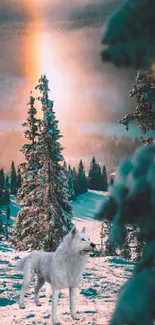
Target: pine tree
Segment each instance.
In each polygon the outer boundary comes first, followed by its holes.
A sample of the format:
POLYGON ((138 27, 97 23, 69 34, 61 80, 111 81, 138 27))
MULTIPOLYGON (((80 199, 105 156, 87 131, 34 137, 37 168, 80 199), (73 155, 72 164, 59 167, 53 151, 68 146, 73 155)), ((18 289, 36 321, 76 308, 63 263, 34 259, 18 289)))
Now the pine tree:
POLYGON ((103 166, 102 173, 102 189, 103 191, 107 191, 108 187, 108 180, 106 168, 107 167, 103 166))
POLYGON ((145 247, 145 242, 140 240, 139 237, 139 231, 137 232, 136 241, 136 245, 135 252, 136 256, 134 257, 134 261, 136 262, 140 261, 143 256, 143 252, 145 247))
POLYGON ((126 229, 125 239, 124 244, 120 252, 120 256, 125 259, 130 260, 131 260, 132 257, 131 253, 130 242, 130 237, 128 233, 128 230, 126 229))
MULTIPOLYGON (((146 132, 155 130, 155 91, 154 84, 151 72, 143 72, 139 71, 136 78, 136 84, 135 84, 130 92, 130 96, 131 98, 135 98, 137 103, 136 110, 135 112, 131 113, 130 113, 125 116, 119 121, 120 123, 125 125, 127 130, 129 129, 129 123, 132 122, 136 122, 143 134, 146 134, 146 132)), ((143 142, 150 143, 154 140, 150 137, 146 137, 146 138, 141 137, 143 142)))
MULTIPOLYGON (((72 215, 72 209, 69 200, 68 185, 67 178, 65 174, 65 168, 63 165, 64 158, 62 154, 62 147, 59 141, 61 137, 62 137, 58 128, 58 122, 55 117, 55 114, 53 110, 53 101, 50 100, 48 96, 49 91, 48 86, 48 81, 45 75, 39 79, 39 83, 36 87, 40 92, 38 99, 41 105, 41 109, 43 113, 43 118, 38 129, 33 127, 32 118, 31 121, 32 129, 36 131, 32 135, 32 131, 27 134, 31 135, 30 151, 27 151, 27 145, 25 154, 26 160, 26 169, 25 178, 28 184, 27 183, 26 189, 23 181, 20 191, 20 198, 22 193, 24 201, 23 208, 17 217, 16 224, 15 235, 14 233, 16 247, 21 250, 26 249, 43 249, 47 251, 55 250, 66 233, 71 229, 72 225, 71 221, 72 215)), ((29 109, 33 108, 32 102, 29 109)))
MULTIPOLYGON (((33 236, 35 238, 33 247, 35 249, 41 248, 38 244, 40 237, 40 232, 38 228, 45 219, 43 206, 44 198, 41 186, 42 186, 40 179, 41 175, 39 174, 41 166, 40 165, 40 159, 39 155, 37 151, 37 145, 41 127, 41 120, 36 118, 37 111, 35 107, 35 98, 30 93, 30 99, 27 105, 29 106, 28 111, 28 116, 25 122, 22 124, 24 128, 24 135, 26 142, 21 149, 21 151, 25 157, 25 162, 21 163, 19 167, 22 173, 22 182, 21 186, 18 191, 18 195, 17 200, 21 207, 22 207, 16 219, 15 223, 15 227, 13 231, 13 236, 11 240, 13 245, 20 250, 25 250, 31 248, 33 236), (36 234, 38 231, 38 235, 36 234)), ((43 230, 47 228, 45 223, 42 227, 43 230)))
POLYGON ((1 241, 4 233, 4 226, 2 218, 2 212, 0 209, 0 239, 1 241))
POLYGON ((17 175, 17 188, 18 190, 21 186, 22 182, 22 178, 20 169, 18 166, 17 175))
POLYGON ((49 99, 48 95, 49 91, 48 85, 48 81, 45 75, 39 79, 39 83, 35 88, 40 90, 41 96, 37 98, 41 102, 43 114, 42 128, 42 132, 40 136, 40 151, 42 159, 44 174, 46 180, 45 183, 46 203, 45 203, 47 210, 47 217, 49 224, 48 235, 44 239, 44 246, 45 250, 52 250, 56 249, 62 239, 64 235, 66 235, 72 226, 71 220, 72 216, 72 208, 69 199, 68 182, 67 178, 65 174, 65 167, 61 165, 64 160, 62 153, 63 148, 59 141, 62 136, 58 128, 58 121, 56 120, 55 113, 53 110, 53 101, 49 99))
POLYGON ((87 179, 85 173, 84 166, 82 160, 80 160, 78 171, 77 178, 78 188, 78 192, 79 194, 83 194, 83 193, 87 192, 87 179))
POLYGON ((111 176, 110 183, 108 184, 113 185, 114 184, 114 180, 111 176))
POLYGON ((69 193, 70 199, 74 201, 76 197, 75 193, 74 184, 74 179, 73 172, 69 164, 68 171, 68 183, 69 193))
POLYGON ((10 176, 6 175, 5 180, 5 189, 8 190, 10 189, 10 184, 9 177, 10 176))
POLYGON ((4 190, 5 178, 4 172, 3 168, 1 169, 0 170, 0 190, 4 190))
POLYGON ((16 193, 17 195, 17 175, 14 163, 14 161, 12 161, 11 168, 11 175, 10 184, 10 188, 11 194, 15 195, 16 193))
POLYGON ((95 157, 93 157, 91 163, 90 162, 90 167, 88 177, 88 187, 93 190, 102 190, 102 177, 103 179, 100 166, 96 161, 95 157))
POLYGON ((10 220, 10 208, 8 204, 6 211, 6 219, 5 232, 5 236, 7 241, 8 241, 9 235, 10 220))
POLYGON ((105 244, 104 256, 115 256, 117 255, 117 251, 115 247, 116 246, 111 245, 110 240, 111 224, 109 221, 106 221, 106 225, 107 227, 105 233, 108 238, 107 239, 105 243, 105 244))
POLYGON ((77 197, 79 195, 78 188, 77 173, 76 169, 75 168, 74 166, 72 170, 73 179, 73 183, 74 187, 75 197, 77 197))

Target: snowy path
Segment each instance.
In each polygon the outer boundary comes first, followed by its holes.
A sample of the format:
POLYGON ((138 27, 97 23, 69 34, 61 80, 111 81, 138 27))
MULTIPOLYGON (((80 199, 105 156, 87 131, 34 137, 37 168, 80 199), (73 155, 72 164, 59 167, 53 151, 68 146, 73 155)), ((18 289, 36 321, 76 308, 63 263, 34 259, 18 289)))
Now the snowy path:
MULTIPOLYGON (((86 325, 90 324, 97 325, 107 325, 109 318, 114 307, 114 303, 116 298, 116 294, 126 279, 131 276, 132 268, 132 263, 127 264, 122 260, 118 258, 90 258, 87 268, 84 275, 84 280, 79 290, 77 301, 77 309, 82 317, 81 321, 73 321, 70 316, 69 311, 69 306, 68 293, 66 290, 62 290, 58 308, 58 314, 62 324, 81 324, 86 325)), ((34 303, 34 283, 28 291, 25 301, 26 305, 26 310, 20 310, 17 303, 19 296, 19 291, 21 287, 22 277, 21 273, 16 273, 14 267, 18 258, 16 253, 7 254, 9 253, 3 253, 0 265, 0 274, 1 278, 0 287, 1 325, 10 325, 17 324, 28 325, 37 324, 51 325, 51 299, 50 295, 51 291, 48 284, 44 286, 41 292, 41 297, 42 307, 36 307, 34 303)), ((21 253, 17 255, 23 256, 25 254, 21 253)))

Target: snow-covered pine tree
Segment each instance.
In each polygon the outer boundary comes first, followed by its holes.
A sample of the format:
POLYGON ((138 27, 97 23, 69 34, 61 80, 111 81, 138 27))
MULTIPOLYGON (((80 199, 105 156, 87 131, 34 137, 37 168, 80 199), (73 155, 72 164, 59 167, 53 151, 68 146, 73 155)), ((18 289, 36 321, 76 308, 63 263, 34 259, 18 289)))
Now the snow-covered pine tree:
POLYGON ((107 191, 108 187, 108 182, 107 171, 105 166, 103 166, 102 173, 102 189, 103 191, 107 191))
POLYGON ((26 142, 21 149, 21 151, 25 157, 25 162, 21 163, 19 167, 22 173, 22 182, 21 186, 18 191, 18 195, 17 200, 21 207, 22 207, 16 219, 14 228, 11 240, 13 245, 20 250, 37 249, 42 247, 39 244, 41 231, 46 231, 46 226, 44 214, 43 203, 44 198, 43 193, 40 182, 39 176, 40 164, 38 154, 36 148, 37 143, 41 126, 41 120, 36 118, 37 111, 35 107, 35 98, 30 93, 30 99, 27 105, 29 106, 28 111, 28 116, 25 122, 22 124, 24 128, 24 135, 26 142))
POLYGON ((77 176, 78 190, 78 194, 82 194, 86 192, 87 192, 88 187, 87 186, 87 179, 85 173, 84 166, 82 160, 80 160, 78 170, 77 176))
POLYGON ((11 171, 10 186, 10 190, 11 194, 16 195, 17 193, 17 175, 15 167, 14 161, 12 161, 11 167, 11 171))
MULTIPOLYGON (((155 130, 155 92, 154 83, 151 72, 146 71, 144 72, 139 71, 136 78, 136 84, 135 84, 130 92, 130 96, 131 98, 135 98, 137 103, 136 110, 135 112, 126 115, 118 122, 126 126, 127 131, 128 130, 130 122, 136 122, 143 134, 146 134, 146 132, 155 130)), ((154 140, 150 137, 146 137, 146 138, 141 137, 143 142, 150 143, 154 140)))
POLYGON ((38 86, 34 87, 40 91, 40 95, 38 98, 41 104, 41 108, 43 112, 42 131, 39 137, 39 141, 37 146, 37 150, 39 154, 40 158, 40 162, 42 166, 41 170, 42 174, 42 187, 45 194, 44 206, 47 223, 48 227, 44 236, 42 235, 40 242, 46 251, 55 250, 64 236, 68 233, 72 226, 72 208, 69 199, 68 182, 67 178, 65 174, 65 167, 61 164, 64 160, 62 153, 63 149, 59 141, 62 136, 58 127, 58 121, 56 120, 55 113, 53 109, 53 101, 49 99, 49 94, 48 81, 45 74, 39 80, 38 86))

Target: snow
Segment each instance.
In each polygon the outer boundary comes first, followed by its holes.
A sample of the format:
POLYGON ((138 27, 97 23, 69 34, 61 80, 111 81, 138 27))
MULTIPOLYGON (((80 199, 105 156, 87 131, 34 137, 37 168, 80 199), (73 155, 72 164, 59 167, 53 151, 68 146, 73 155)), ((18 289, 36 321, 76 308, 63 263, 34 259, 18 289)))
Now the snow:
MULTIPOLYGON (((84 279, 78 291, 77 301, 76 305, 80 315, 81 321, 75 321, 71 319, 69 311, 69 299, 67 290, 62 290, 59 301, 58 308, 58 315, 62 324, 74 325, 78 324, 89 325, 107 325, 115 305, 118 291, 125 281, 131 276, 133 268, 133 263, 125 261, 119 257, 90 258, 84 274, 84 279)), ((49 285, 45 284, 40 293, 40 299, 42 303, 41 308, 34 305, 34 282, 27 292, 25 300, 26 306, 25 310, 19 309, 18 302, 22 280, 22 274, 14 269, 19 257, 25 256, 27 252, 16 252, 12 247, 8 247, 7 242, 0 245, 1 254, 0 269, 0 275, 2 279, 0 283, 0 287, 1 325, 13 325, 15 324, 30 325, 34 324, 51 325, 51 290, 49 285)), ((96 243, 100 243, 100 238, 101 222, 93 220, 95 211, 97 206, 107 195, 107 193, 92 191, 80 196, 76 201, 72 203, 74 214, 74 222, 80 231, 84 225, 92 241, 96 243)), ((13 214, 17 208, 13 201, 13 214)))

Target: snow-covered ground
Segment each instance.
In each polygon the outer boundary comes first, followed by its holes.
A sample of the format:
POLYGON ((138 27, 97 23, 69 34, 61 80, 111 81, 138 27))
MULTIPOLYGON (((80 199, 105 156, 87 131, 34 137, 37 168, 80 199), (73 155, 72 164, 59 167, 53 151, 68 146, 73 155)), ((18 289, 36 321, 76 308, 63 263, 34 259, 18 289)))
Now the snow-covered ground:
MULTIPOLYGON (((118 290, 127 279, 132 275, 133 264, 125 261, 117 257, 108 257, 104 258, 90 258, 84 274, 84 280, 79 289, 77 300, 77 308, 81 317, 81 321, 75 321, 71 319, 69 311, 69 301, 67 290, 62 290, 59 301, 58 310, 58 315, 62 324, 107 325, 115 304, 118 290)), ((18 259, 26 254, 25 252, 17 253, 5 244, 1 244, 0 248, 1 252, 0 271, 0 307, 1 305, 0 322, 1 325, 11 325, 16 324, 25 325, 40 324, 47 325, 51 324, 51 292, 50 287, 47 283, 42 289, 40 297, 42 304, 41 308, 34 305, 34 284, 32 284, 26 296, 25 302, 26 306, 26 310, 20 310, 18 306, 18 302, 22 279, 22 274, 14 270, 18 259)), ((101 200, 103 200, 106 193, 90 191, 86 194, 80 196, 77 201, 73 203, 74 215, 74 222, 80 231, 84 224, 86 229, 92 240, 96 243, 100 243, 100 237, 101 223, 92 219, 97 206, 101 200)))

